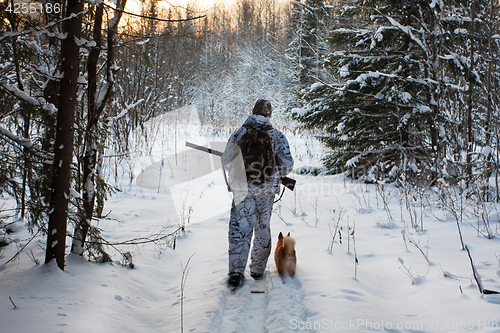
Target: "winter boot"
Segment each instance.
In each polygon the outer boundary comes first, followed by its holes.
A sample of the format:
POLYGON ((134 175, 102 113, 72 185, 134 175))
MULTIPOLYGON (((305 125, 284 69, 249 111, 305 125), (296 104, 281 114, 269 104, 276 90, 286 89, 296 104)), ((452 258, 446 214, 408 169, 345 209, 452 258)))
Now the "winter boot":
POLYGON ((244 278, 243 274, 235 272, 231 273, 230 274, 227 284, 228 282, 228 287, 233 288, 231 289, 236 289, 242 286, 244 282, 244 278))
POLYGON ((257 280, 262 280, 263 278, 263 274, 259 273, 251 273, 251 276, 254 280, 259 281, 257 280))

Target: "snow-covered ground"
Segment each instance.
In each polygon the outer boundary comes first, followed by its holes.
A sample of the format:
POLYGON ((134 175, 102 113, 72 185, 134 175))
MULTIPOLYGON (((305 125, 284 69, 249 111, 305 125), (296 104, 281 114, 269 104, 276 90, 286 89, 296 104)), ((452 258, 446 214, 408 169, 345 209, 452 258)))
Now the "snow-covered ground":
MULTIPOLYGON (((116 247, 123 253, 130 251, 134 267, 123 266, 123 257, 111 248, 115 262, 105 264, 90 263, 79 257, 69 255, 65 272, 61 271, 53 264, 37 266, 31 257, 44 262, 43 238, 33 240, 15 260, 5 264, 30 237, 23 222, 17 222, 17 231, 7 236, 19 241, 1 249, 0 258, 0 332, 107 332, 263 332, 472 332, 500 332, 500 295, 480 295, 474 279, 467 252, 462 250, 455 220, 438 209, 426 203, 422 210, 417 199, 411 209, 413 217, 424 230, 417 232, 396 188, 390 184, 382 188, 350 181, 340 176, 291 175, 298 180, 295 192, 287 191, 275 207, 271 225, 274 244, 279 232, 290 233, 296 239, 297 275, 282 282, 278 275, 271 254, 263 294, 250 294, 252 281, 247 273, 247 284, 233 295, 227 290, 227 235, 230 200, 217 159, 191 151, 183 153, 186 139, 198 144, 210 144, 221 151, 229 131, 222 135, 208 135, 195 116, 190 120, 183 115, 173 122, 170 115, 156 119, 148 129, 147 141, 135 140, 133 164, 119 170, 119 177, 115 177, 114 168, 106 171, 123 189, 108 200, 105 207, 107 218, 98 223, 108 241, 115 242, 173 232, 183 225, 185 232, 150 243, 116 247)), ((477 218, 461 225, 465 244, 469 247, 484 288, 500 291, 500 237, 498 219, 493 212, 490 226, 497 237, 488 240, 475 230, 477 218)), ((296 167, 317 167, 323 153, 320 145, 314 139, 289 132, 288 136, 296 162, 296 167)), ((12 201, 1 197, 0 207, 7 208, 12 201)), ((182 109, 178 114, 189 113, 193 109, 182 109)))

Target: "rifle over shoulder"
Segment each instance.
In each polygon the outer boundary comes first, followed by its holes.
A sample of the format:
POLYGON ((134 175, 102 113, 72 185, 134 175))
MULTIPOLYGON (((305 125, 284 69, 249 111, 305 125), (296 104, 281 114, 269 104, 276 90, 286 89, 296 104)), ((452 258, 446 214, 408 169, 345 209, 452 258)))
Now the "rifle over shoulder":
MULTIPOLYGON (((186 146, 192 148, 205 152, 218 156, 222 157, 223 153, 219 151, 213 149, 198 145, 188 142, 186 142, 186 146)), ((288 177, 281 177, 281 183, 287 188, 293 192, 296 182, 297 181, 293 179, 288 177)))

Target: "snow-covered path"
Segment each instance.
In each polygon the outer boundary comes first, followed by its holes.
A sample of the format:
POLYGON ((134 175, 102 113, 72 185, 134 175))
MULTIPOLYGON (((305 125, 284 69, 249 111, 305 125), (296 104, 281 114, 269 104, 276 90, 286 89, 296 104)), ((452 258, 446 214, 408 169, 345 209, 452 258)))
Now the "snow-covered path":
POLYGON ((265 280, 264 293, 251 293, 253 281, 247 281, 243 287, 234 293, 227 290, 221 292, 219 307, 215 313, 211 327, 213 332, 230 332, 253 333, 276 332, 293 332, 291 322, 297 321, 306 322, 307 320, 308 309, 305 300, 305 293, 302 288, 302 284, 298 278, 294 279, 287 278, 284 285, 279 277, 274 270, 265 280))
POLYGON ((241 289, 234 293, 227 290, 223 291, 219 306, 220 317, 214 319, 212 327, 212 332, 243 332, 248 333, 261 332, 265 332, 265 321, 268 303, 267 294, 251 294, 249 286, 245 285, 241 289))

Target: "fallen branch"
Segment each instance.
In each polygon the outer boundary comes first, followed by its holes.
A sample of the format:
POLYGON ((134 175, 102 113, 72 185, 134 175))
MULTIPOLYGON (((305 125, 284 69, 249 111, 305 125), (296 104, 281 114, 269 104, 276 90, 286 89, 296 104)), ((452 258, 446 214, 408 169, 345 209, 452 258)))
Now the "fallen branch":
POLYGON ((471 254, 469 250, 467 245, 465 245, 465 248, 468 254, 469 260, 470 258, 470 262, 472 269, 474 278, 478 286, 479 290, 481 294, 500 294, 500 292, 486 289, 483 288, 481 280, 479 274, 478 274, 472 259, 471 254))

